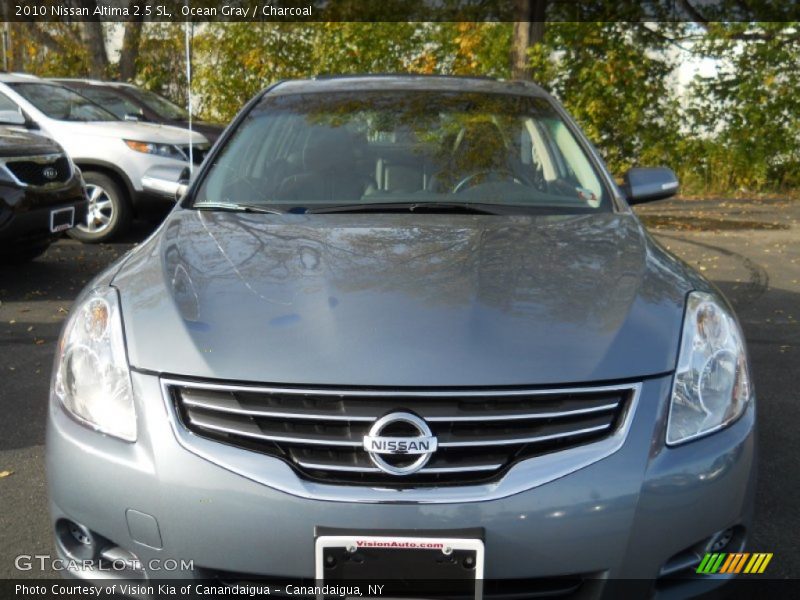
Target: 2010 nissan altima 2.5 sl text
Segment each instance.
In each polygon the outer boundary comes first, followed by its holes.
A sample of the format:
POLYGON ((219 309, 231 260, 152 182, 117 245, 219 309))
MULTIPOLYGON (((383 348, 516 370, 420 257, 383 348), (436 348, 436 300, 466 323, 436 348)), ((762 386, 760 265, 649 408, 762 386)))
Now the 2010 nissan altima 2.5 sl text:
POLYGON ((754 489, 755 401, 742 333, 730 306, 713 286, 650 239, 628 205, 673 196, 679 184, 667 168, 633 168, 618 187, 587 140, 557 102, 534 84, 448 77, 364 76, 282 82, 252 99, 225 133, 159 231, 91 282, 76 301, 58 346, 50 403, 47 454, 53 528, 60 554, 97 562, 123 556, 138 569, 108 576, 226 580, 301 579, 331 586, 367 579, 445 581, 471 589, 482 579, 523 592, 612 594, 614 580, 641 578, 651 590, 696 585, 693 575, 705 551, 738 552, 750 534, 754 489), (191 568, 152 573, 140 566, 153 558, 191 561, 191 568))

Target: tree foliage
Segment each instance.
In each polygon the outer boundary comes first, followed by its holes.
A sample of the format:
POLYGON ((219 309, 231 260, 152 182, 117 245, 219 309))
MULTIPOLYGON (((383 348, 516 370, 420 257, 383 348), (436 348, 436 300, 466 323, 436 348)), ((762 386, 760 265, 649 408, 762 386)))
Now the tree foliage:
POLYGON ((677 127, 677 102, 670 88, 670 75, 676 67, 675 62, 665 51, 663 39, 655 36, 645 25, 613 22, 609 23, 550 23, 542 43, 532 47, 530 54, 531 72, 534 78, 559 97, 595 143, 615 170, 620 171, 638 164, 669 162, 669 149, 674 146, 677 127))
MULTIPOLYGON (((545 22, 530 28, 505 22, 347 22, 347 9, 365 10, 344 0, 335 4, 340 21, 305 23, 275 22, 194 24, 192 33, 193 101, 200 116, 224 122, 232 117, 255 92, 280 79, 342 73, 366 72, 477 75, 505 78, 520 73, 537 81, 561 100, 584 128, 617 175, 633 165, 666 164, 675 168, 690 191, 774 190, 800 187, 800 30, 797 23, 714 23, 695 11, 693 23, 545 22), (698 76, 685 91, 676 85, 678 67, 683 60, 709 58, 718 66, 714 75, 698 76), (519 31, 527 32, 529 44, 524 64, 519 64, 519 31)), ((76 23, 11 23, 10 69, 48 76, 128 77, 183 104, 187 97, 184 57, 183 23, 131 23, 118 24, 76 23), (117 39, 124 37, 121 54, 97 52, 98 40, 110 40, 115 26, 117 39)), ((380 2, 381 14, 404 9, 399 0, 380 2)), ((520 5, 533 1, 539 8, 548 0, 514 0, 520 5)))
POLYGON ((709 184, 721 189, 739 187, 752 189, 800 187, 800 44, 798 23, 713 23, 706 25, 705 34, 694 49, 697 53, 718 59, 721 65, 716 76, 698 77, 694 83, 689 117, 705 141, 706 153, 702 158, 707 166, 709 184))

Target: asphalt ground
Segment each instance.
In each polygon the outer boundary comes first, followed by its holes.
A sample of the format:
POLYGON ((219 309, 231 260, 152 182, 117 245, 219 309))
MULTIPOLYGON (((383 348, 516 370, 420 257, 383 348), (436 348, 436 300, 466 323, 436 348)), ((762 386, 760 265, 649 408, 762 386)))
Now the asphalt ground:
MULTIPOLYGON (((800 361, 800 201, 771 199, 767 200, 674 200, 651 204, 637 209, 647 226, 664 246, 698 269, 721 289, 734 305, 746 334, 758 399, 760 440, 759 475, 756 522, 747 550, 775 553, 769 568, 771 577, 800 579, 800 455, 798 374, 800 361)), ((14 557, 21 554, 47 554, 52 552, 44 470, 44 442, 46 407, 52 362, 59 330, 75 296, 92 276, 149 234, 154 225, 139 222, 122 242, 103 245, 83 245, 68 239, 61 240, 34 262, 18 267, 0 267, 0 578, 43 577, 50 575, 36 570, 21 572, 14 569, 14 557)))

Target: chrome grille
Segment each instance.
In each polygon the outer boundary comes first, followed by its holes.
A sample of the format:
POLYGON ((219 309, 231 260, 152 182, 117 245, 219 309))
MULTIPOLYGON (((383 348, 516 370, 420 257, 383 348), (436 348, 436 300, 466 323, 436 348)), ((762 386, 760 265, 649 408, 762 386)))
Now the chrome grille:
MULTIPOLYGON (((205 144, 195 144, 191 149, 193 164, 198 165, 202 163, 209 148, 209 145, 205 144)), ((190 152, 190 148, 188 144, 184 145, 178 145, 179 148, 186 158, 187 162, 188 160, 190 152)))
POLYGON ((493 480, 521 460, 593 442, 611 435, 619 427, 633 391, 619 387, 560 390, 364 390, 277 388, 183 382, 166 387, 182 426, 199 436, 285 460, 304 478, 329 483, 408 485, 453 485, 493 480), (373 422, 387 413, 409 411, 425 419, 438 441, 438 449, 424 468, 413 475, 398 477, 384 473, 373 464, 363 446, 363 439, 373 422))

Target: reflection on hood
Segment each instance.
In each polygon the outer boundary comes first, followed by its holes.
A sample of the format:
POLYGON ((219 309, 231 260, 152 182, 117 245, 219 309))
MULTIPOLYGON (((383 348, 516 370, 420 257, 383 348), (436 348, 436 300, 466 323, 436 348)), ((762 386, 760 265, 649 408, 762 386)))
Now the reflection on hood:
POLYGON ((256 381, 356 385, 529 385, 594 381, 638 377, 672 370, 687 284, 675 274, 671 259, 648 241, 633 216, 610 214, 569 216, 365 215, 273 215, 180 211, 172 214, 162 231, 131 258, 114 281, 121 293, 132 365, 168 373, 256 381))

